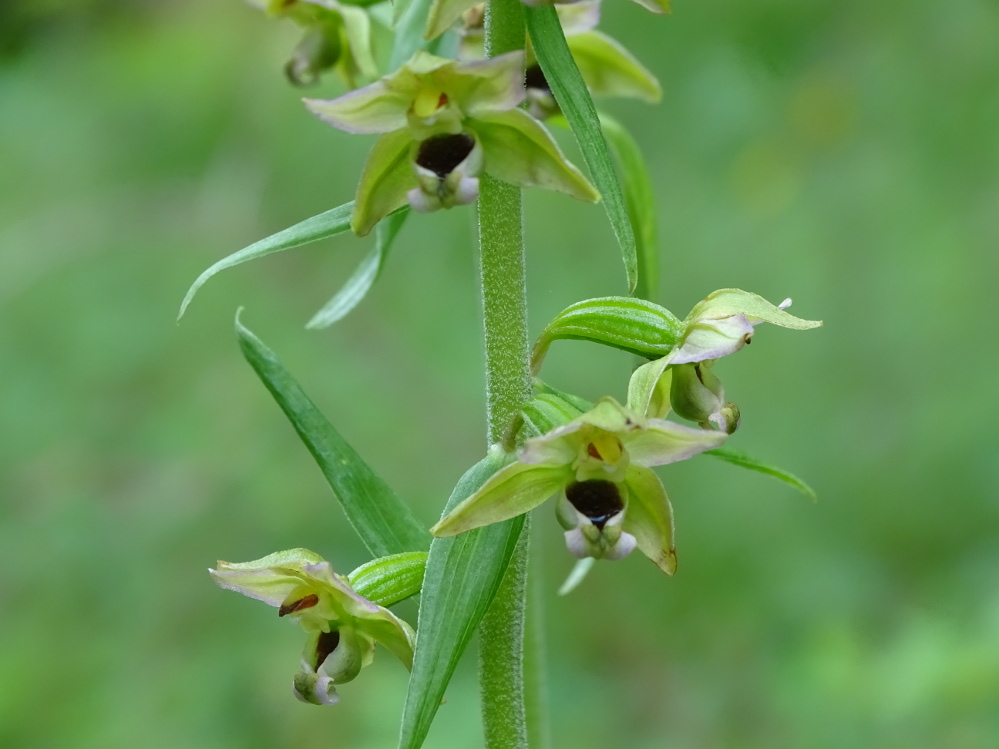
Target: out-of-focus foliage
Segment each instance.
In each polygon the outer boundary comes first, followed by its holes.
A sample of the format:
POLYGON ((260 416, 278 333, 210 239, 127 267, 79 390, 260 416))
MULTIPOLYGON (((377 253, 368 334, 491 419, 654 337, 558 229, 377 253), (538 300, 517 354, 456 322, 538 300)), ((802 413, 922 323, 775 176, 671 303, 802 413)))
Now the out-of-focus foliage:
MULTIPOLYGON (((0 3, 0 682, 0 746, 30 749, 381 747, 394 745, 406 671, 383 652, 329 712, 299 704, 290 696, 300 643, 293 626, 215 588, 204 570, 217 559, 252 559, 281 548, 312 547, 343 573, 367 560, 309 455, 240 356, 231 330, 234 310, 272 346, 340 430, 430 526, 461 472, 483 455, 484 414, 471 212, 458 210, 411 218, 371 296, 344 320, 322 333, 301 328, 369 250, 372 241, 341 237, 235 269, 207 286, 178 328, 173 318, 187 285, 211 262, 276 230, 351 199, 366 148, 308 116, 280 72, 299 32, 267 21, 240 2, 8 2, 0 3)), ((630 4, 606 3, 604 29, 627 43, 664 84, 664 104, 608 103, 645 149, 661 208, 662 280, 658 302, 681 314, 712 289, 738 285, 776 301, 793 295, 796 314, 827 324, 808 335, 761 329, 752 346, 718 365, 744 420, 731 445, 800 474, 820 493, 817 506, 778 483, 705 457, 661 470, 676 512, 679 571, 669 580, 639 555, 598 566, 573 595, 553 596, 571 565, 550 512, 539 514, 556 746, 701 749, 789 746, 988 749, 999 734, 999 474, 992 295, 999 268, 999 8, 986 0, 815 3, 676 2, 672 16, 654 19, 630 4)), ((538 191, 527 194, 532 329, 576 300, 625 292, 603 211, 538 191)), ((550 354, 545 379, 586 397, 625 396, 629 356, 570 341, 550 354)), ((466 749, 480 737, 473 674, 462 666, 426 745, 466 749)), ((341 93, 331 79, 315 95, 341 93)))

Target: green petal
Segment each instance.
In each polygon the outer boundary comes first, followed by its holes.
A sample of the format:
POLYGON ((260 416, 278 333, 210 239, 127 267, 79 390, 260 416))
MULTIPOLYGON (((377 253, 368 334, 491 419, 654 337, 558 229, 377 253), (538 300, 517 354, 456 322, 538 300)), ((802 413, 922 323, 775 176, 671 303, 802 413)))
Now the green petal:
POLYGON ((454 536, 476 528, 499 522, 525 513, 536 507, 562 488, 570 478, 566 466, 532 465, 516 462, 500 470, 479 489, 460 504, 430 530, 435 537, 454 536))
POLYGON ((378 139, 367 160, 359 183, 351 225, 354 232, 359 236, 365 236, 385 216, 406 204, 408 191, 418 184, 411 164, 410 153, 413 142, 409 131, 405 129, 383 135, 378 139))
POLYGON ((482 0, 435 0, 430 9, 427 19, 424 35, 427 40, 436 38, 449 29, 460 17, 464 12, 478 4, 482 0))
POLYGON ((213 579, 220 587, 237 592, 278 608, 291 592, 302 584, 301 578, 279 568, 285 567, 301 569, 303 565, 324 562, 320 556, 306 549, 293 549, 272 554, 260 559, 244 563, 230 563, 219 560, 217 568, 208 570, 213 579))
POLYGON ((728 436, 724 432, 694 428, 661 419, 650 419, 644 429, 634 429, 619 436, 633 463, 642 466, 660 466, 685 460, 706 450, 720 447, 728 436))
POLYGON ((658 102, 663 94, 656 77, 616 40, 600 32, 591 31, 567 37, 567 44, 588 87, 594 95, 610 95, 639 98, 651 102, 658 102))
POLYGON ((629 495, 628 504, 622 526, 623 530, 635 536, 638 548, 666 574, 671 575, 676 571, 677 563, 674 540, 673 512, 666 491, 657 475, 651 469, 633 465, 628 469, 626 480, 629 495))
POLYGON ((742 314, 753 324, 768 322, 786 328, 801 330, 812 329, 822 326, 823 322, 806 320, 793 316, 779 307, 772 304, 758 295, 735 288, 717 290, 696 305, 687 317, 684 323, 691 324, 700 321, 715 320, 742 314))
POLYGON ((443 68, 435 75, 435 79, 456 102, 466 116, 476 118, 513 109, 523 100, 526 94, 524 84, 524 52, 520 50, 496 56, 490 59, 459 63, 443 68))
POLYGON ((597 203, 601 196, 576 167, 567 160, 544 127, 525 112, 515 109, 469 121, 468 126, 478 137, 484 150, 485 171, 500 180, 519 185, 541 187, 565 193, 580 200, 597 203))

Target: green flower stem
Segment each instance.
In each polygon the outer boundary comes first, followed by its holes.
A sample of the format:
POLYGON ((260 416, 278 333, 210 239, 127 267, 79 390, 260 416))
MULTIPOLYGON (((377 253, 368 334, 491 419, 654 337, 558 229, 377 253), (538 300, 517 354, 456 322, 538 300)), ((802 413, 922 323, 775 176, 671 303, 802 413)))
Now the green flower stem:
MULTIPOLYGON (((479 223, 486 371, 488 442, 500 442, 511 419, 529 397, 526 278, 521 190, 483 174, 480 178, 479 223)), ((529 522, 525 526, 496 598, 480 624, 480 684, 486 749, 526 749, 528 745, 524 687, 524 628, 526 611, 529 522)), ((521 0, 487 0, 485 48, 488 57, 523 48, 526 34, 521 0)))

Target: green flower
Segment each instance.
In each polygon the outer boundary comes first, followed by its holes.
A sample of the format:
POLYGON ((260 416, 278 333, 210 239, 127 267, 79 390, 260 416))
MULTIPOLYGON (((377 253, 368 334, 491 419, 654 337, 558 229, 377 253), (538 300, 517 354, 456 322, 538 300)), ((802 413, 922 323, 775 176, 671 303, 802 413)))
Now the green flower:
POLYGON ((371 22, 365 10, 332 0, 248 0, 255 6, 275 17, 291 19, 305 29, 305 34, 285 66, 285 75, 294 85, 311 85, 317 82, 320 75, 327 70, 333 70, 349 88, 355 88, 359 77, 370 79, 377 77, 378 71, 371 51, 371 22))
POLYGON ((419 52, 398 71, 374 83, 333 100, 305 100, 307 107, 327 123, 346 132, 380 134, 361 175, 351 227, 359 235, 367 234, 380 219, 408 202, 416 210, 426 211, 471 203, 478 197, 478 175, 482 172, 512 184, 538 186, 566 193, 582 200, 597 201, 600 196, 574 165, 568 162, 542 125, 517 107, 524 98, 523 52, 514 52, 485 61, 462 63, 419 52))
POLYGON ((660 419, 644 419, 609 398, 604 398, 587 412, 541 436, 527 440, 516 461, 497 472, 483 486, 431 529, 435 536, 451 536, 527 512, 558 493, 556 515, 565 529, 566 546, 575 557, 620 559, 637 547, 662 570, 671 575, 676 569, 672 509, 662 483, 650 467, 677 462, 721 445, 727 437, 724 433, 691 428, 660 419))
POLYGON ((663 418, 671 409, 682 417, 698 423, 704 428, 715 428, 730 434, 739 426, 740 413, 736 404, 726 400, 724 387, 712 370, 716 359, 734 353, 750 342, 756 325, 766 322, 790 329, 805 330, 821 326, 822 322, 799 319, 784 310, 792 304, 789 298, 776 307, 758 295, 736 289, 723 289, 714 292, 695 306, 681 325, 681 332, 675 349, 663 358, 651 362, 637 369, 632 376, 628 396, 628 407, 647 416, 663 418))
POLYGON ((294 678, 293 691, 298 700, 315 704, 333 705, 340 701, 334 686, 353 680, 362 667, 371 663, 375 643, 380 642, 400 659, 408 669, 412 667, 414 634, 410 626, 386 609, 358 595, 344 577, 334 573, 329 563, 308 549, 294 549, 275 553, 255 561, 235 564, 219 561, 217 570, 208 570, 219 587, 238 592, 278 608, 278 615, 292 617, 300 622, 309 637, 302 655, 302 671, 294 678))

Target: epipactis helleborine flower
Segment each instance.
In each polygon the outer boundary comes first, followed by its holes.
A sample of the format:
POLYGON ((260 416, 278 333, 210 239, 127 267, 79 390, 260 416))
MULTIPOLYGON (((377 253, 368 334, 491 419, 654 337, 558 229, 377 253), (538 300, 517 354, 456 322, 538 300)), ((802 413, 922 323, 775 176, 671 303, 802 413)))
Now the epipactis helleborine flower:
POLYGON ((271 16, 289 18, 305 29, 305 34, 285 66, 285 74, 291 83, 302 86, 315 84, 322 72, 334 70, 349 88, 355 88, 359 77, 370 79, 377 77, 378 69, 373 57, 371 45, 371 23, 366 10, 333 0, 249 0, 251 4, 266 11, 271 16))
POLYGON ((302 657, 302 671, 294 678, 293 691, 298 700, 315 704, 332 705, 340 701, 334 686, 350 681, 372 660, 375 643, 380 642, 401 660, 407 668, 412 668, 414 633, 410 626, 390 612, 355 593, 344 577, 333 572, 331 565, 316 554, 306 549, 294 549, 275 553, 255 561, 244 563, 217 562, 218 569, 209 569, 211 576, 220 587, 238 592, 277 608, 279 616, 297 618, 309 636, 302 657))
POLYGON ((546 187, 586 201, 599 201, 599 193, 566 158, 541 124, 517 107, 524 98, 524 52, 513 52, 487 60, 463 63, 420 52, 398 71, 374 83, 333 100, 305 100, 307 108, 329 124, 347 132, 380 134, 361 175, 351 225, 357 235, 367 234, 380 219, 408 202, 416 210, 426 211, 472 203, 478 196, 478 175, 484 171, 497 179, 519 185, 546 187))
POLYGON ((802 330, 820 327, 823 322, 800 319, 785 311, 791 304, 790 298, 776 306, 757 295, 737 289, 722 289, 712 293, 693 308, 682 324, 682 331, 675 349, 669 355, 637 368, 629 385, 628 406, 638 412, 656 418, 664 418, 671 408, 681 417, 694 421, 706 428, 716 428, 731 434, 739 425, 740 415, 737 405, 725 399, 725 389, 712 370, 716 359, 736 352, 750 342, 756 325, 767 322, 789 329, 802 330))
POLYGON ((527 440, 516 461, 497 472, 483 486, 431 529, 435 536, 452 536, 527 512, 558 492, 556 515, 565 529, 566 546, 575 557, 620 559, 637 547, 662 570, 671 575, 676 569, 672 509, 664 487, 651 467, 677 462, 721 445, 728 436, 721 432, 696 429, 660 419, 644 419, 609 398, 603 398, 591 410, 541 436, 527 440))

